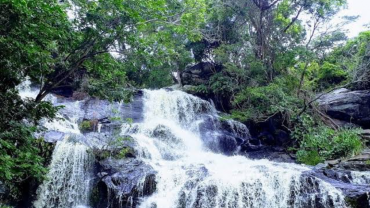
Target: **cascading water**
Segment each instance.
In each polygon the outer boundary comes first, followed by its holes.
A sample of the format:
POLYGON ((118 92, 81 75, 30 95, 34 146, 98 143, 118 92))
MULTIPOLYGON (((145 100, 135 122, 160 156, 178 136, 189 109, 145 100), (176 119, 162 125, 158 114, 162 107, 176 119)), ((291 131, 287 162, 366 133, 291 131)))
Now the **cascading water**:
POLYGON ((87 207, 89 203, 90 193, 92 188, 93 172, 94 158, 87 145, 84 143, 85 139, 78 127, 77 121, 81 115, 80 102, 69 102, 57 103, 56 99, 50 99, 54 101, 54 105, 63 105, 64 109, 58 116, 64 118, 61 120, 55 120, 51 122, 44 122, 43 126, 47 128, 51 132, 59 132, 63 134, 63 138, 57 142, 52 156, 52 160, 50 165, 48 174, 43 184, 39 187, 38 194, 38 198, 33 205, 37 208, 70 208, 87 207), (67 111, 69 115, 62 113, 67 111))
MULTIPOLYGON (((77 121, 83 114, 79 101, 70 101, 62 99, 58 102, 58 98, 52 95, 49 95, 44 99, 51 102, 56 106, 63 105, 64 109, 57 114, 58 119, 51 122, 47 121, 42 122, 43 127, 48 129, 47 134, 52 134, 55 136, 48 136, 57 140, 57 143, 53 152, 52 159, 47 176, 44 182, 38 189, 38 198, 34 203, 34 208, 69 208, 86 207, 89 203, 93 174, 94 157, 89 151, 89 147, 83 143, 84 139, 78 127, 77 121)), ((37 97, 38 90, 30 87, 31 81, 27 80, 18 87, 22 99, 37 97)))
POLYGON ((40 208, 51 208, 55 207, 62 208, 70 208, 88 205, 90 196, 93 162, 94 161, 92 155, 88 153, 88 148, 82 144, 75 143, 69 139, 65 139, 65 140, 58 142, 54 151, 49 173, 45 182, 40 188, 40 193, 37 200, 34 204, 35 207, 40 208))
MULTIPOLYGON (((122 207, 159 208, 305 208, 345 208, 346 204, 342 192, 320 179, 310 174, 312 168, 294 164, 272 162, 267 160, 252 160, 237 154, 239 146, 250 138, 249 131, 242 123, 222 119, 210 103, 180 91, 161 90, 144 90, 140 104, 130 109, 130 114, 139 117, 132 123, 125 123, 120 127, 120 136, 129 136, 133 139, 136 158, 115 160, 101 161, 100 165, 114 166, 115 170, 120 172, 104 173, 102 181, 108 188, 108 204, 93 207, 116 207, 117 203, 111 203, 111 193, 122 207), (145 176, 147 167, 154 169, 147 172, 153 180, 155 173, 155 185, 148 184, 145 177, 133 182, 125 181, 129 178, 122 178, 130 169, 125 172, 126 164, 136 169, 134 178, 141 174, 145 176), (136 196, 132 195, 125 198, 126 189, 128 185, 121 183, 130 183, 135 189, 136 196), (149 186, 151 190, 149 195, 145 189, 149 186)), ((34 203, 35 208, 66 208, 89 207, 92 189, 92 180, 101 176, 93 174, 95 160, 90 150, 94 148, 102 148, 114 133, 102 123, 97 124, 99 132, 86 133, 82 134, 78 128, 78 121, 89 119, 105 120, 125 113, 120 103, 102 105, 98 100, 76 101, 49 96, 47 99, 57 105, 65 105, 64 109, 60 111, 60 115, 64 120, 43 123, 51 132, 56 132, 64 138, 58 138, 47 178, 38 191, 38 198, 34 203), (101 128, 108 132, 100 133, 101 128), (116 115, 111 115, 110 111, 114 111, 116 115)), ((361 173, 353 173, 352 184, 368 183, 368 176, 361 173)), ((22 97, 35 96, 35 92, 26 86, 21 91, 22 97)), ((128 115, 120 116, 124 119, 128 115)))
MULTIPOLYGON (((203 134, 201 126, 205 121, 205 114, 214 116, 213 125, 217 126, 218 117, 213 107, 207 102, 180 91, 157 90, 153 91, 144 90, 144 122, 123 126, 122 135, 131 135, 138 144, 138 151, 141 158, 155 169, 157 186, 156 191, 153 195, 142 199, 139 208, 230 208, 269 207, 273 208, 300 207, 314 207, 318 204, 322 207, 345 207, 344 198, 340 192, 322 180, 302 176, 302 173, 309 171, 307 167, 292 164, 276 163, 265 160, 251 160, 241 156, 226 156, 219 153, 215 153, 209 142, 211 134, 203 134)), ((244 125, 238 123, 233 126, 237 132, 246 133, 244 125)))

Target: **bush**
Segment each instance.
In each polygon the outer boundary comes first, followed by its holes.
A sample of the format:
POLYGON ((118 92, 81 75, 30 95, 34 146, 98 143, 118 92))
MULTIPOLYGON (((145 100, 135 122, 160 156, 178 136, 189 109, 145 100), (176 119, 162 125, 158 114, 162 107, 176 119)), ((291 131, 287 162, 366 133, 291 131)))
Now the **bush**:
POLYGON ((353 156, 358 154, 363 150, 363 145, 360 137, 356 129, 341 129, 337 131, 332 129, 325 126, 321 126, 309 129, 307 133, 303 134, 303 138, 300 142, 300 147, 297 153, 297 157, 298 161, 310 165, 315 165, 324 161, 327 160, 353 156))
POLYGON ((47 165, 51 156, 53 145, 48 143, 44 142, 42 138, 38 139, 35 137, 35 133, 40 133, 43 129, 38 124, 42 118, 49 120, 55 119, 59 107, 53 107, 50 103, 46 102, 36 103, 31 99, 23 100, 20 98, 16 90, 9 90, 0 94, 0 102, 2 105, 0 109, 0 179, 9 190, 10 194, 6 200, 10 202, 20 201, 21 189, 27 183, 31 181, 41 182, 47 172, 47 165))
POLYGON ((79 129, 82 131, 89 131, 93 130, 94 125, 93 125, 91 121, 87 120, 82 121, 79 125, 79 129))
POLYGON ((348 73, 346 72, 339 66, 328 62, 324 62, 324 63, 319 70, 318 77, 315 81, 316 81, 316 83, 320 89, 324 89, 329 87, 340 83, 346 80, 348 76, 348 73))
POLYGON ((300 104, 299 99, 295 97, 294 92, 294 79, 289 80, 289 78, 283 79, 280 78, 275 80, 274 82, 266 86, 258 87, 253 87, 247 88, 242 91, 236 95, 233 104, 236 109, 232 112, 233 118, 243 121, 250 119, 255 120, 263 120, 270 116, 280 112, 285 114, 287 113, 291 115, 295 112, 297 108, 300 104))

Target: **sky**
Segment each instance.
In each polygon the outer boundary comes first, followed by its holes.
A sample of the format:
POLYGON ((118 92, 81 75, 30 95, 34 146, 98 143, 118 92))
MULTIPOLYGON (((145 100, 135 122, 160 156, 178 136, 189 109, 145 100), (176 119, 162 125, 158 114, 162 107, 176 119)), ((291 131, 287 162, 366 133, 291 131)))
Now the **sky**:
POLYGON ((340 17, 343 16, 351 16, 360 15, 360 17, 357 21, 346 26, 347 27, 344 28, 349 30, 348 37, 352 38, 353 37, 357 36, 360 32, 367 30, 363 25, 366 24, 370 23, 370 0, 347 0, 348 4, 347 9, 345 9, 341 11, 337 14, 337 17, 332 21, 339 21, 340 17))

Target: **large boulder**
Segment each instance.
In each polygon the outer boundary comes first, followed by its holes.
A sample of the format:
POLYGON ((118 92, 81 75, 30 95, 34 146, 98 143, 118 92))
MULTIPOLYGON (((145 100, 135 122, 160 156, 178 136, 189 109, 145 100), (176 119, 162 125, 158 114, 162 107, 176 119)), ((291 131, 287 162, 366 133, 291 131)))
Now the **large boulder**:
POLYGON ((185 85, 193 85, 195 86, 208 83, 210 77, 214 74, 220 71, 222 67, 208 62, 202 62, 195 65, 187 67, 180 75, 182 84, 185 85))
POLYGON ((251 138, 248 128, 243 124, 239 122, 231 120, 223 119, 213 115, 204 115, 202 123, 200 123, 199 129, 201 133, 202 139, 206 146, 211 150, 215 152, 219 152, 228 155, 232 155, 237 153, 245 143, 248 143, 251 138))
POLYGON ((320 108, 322 110, 328 115, 332 118, 361 126, 365 128, 370 128, 370 91, 368 90, 351 91, 347 89, 343 88, 321 96, 317 101, 320 108))
POLYGON ((141 90, 135 93, 131 102, 126 104, 127 103, 110 102, 106 100, 101 100, 92 98, 88 100, 83 103, 84 115, 84 120, 93 120, 106 121, 110 120, 112 123, 112 120, 121 120, 123 121, 128 118, 132 119, 133 122, 139 122, 143 119, 142 115, 143 107, 143 103, 142 98, 143 94, 141 90))
POLYGON ((255 122, 251 120, 247 121, 246 125, 250 131, 251 137, 248 143, 246 143, 242 146, 242 150, 249 158, 256 159, 267 159, 272 160, 278 162, 295 162, 295 158, 288 153, 287 149, 292 146, 292 142, 294 141, 291 137, 289 130, 285 127, 289 125, 287 124, 284 115, 280 114, 277 114, 264 121, 260 122, 255 122))
POLYGON ((155 176, 156 172, 152 168, 152 167, 140 160, 134 158, 118 159, 109 158, 99 162, 100 166, 97 174, 100 179, 100 181, 94 189, 93 203, 93 207, 120 207, 124 208, 129 207, 136 207, 140 196, 141 197, 148 196, 155 192, 156 186, 155 176))

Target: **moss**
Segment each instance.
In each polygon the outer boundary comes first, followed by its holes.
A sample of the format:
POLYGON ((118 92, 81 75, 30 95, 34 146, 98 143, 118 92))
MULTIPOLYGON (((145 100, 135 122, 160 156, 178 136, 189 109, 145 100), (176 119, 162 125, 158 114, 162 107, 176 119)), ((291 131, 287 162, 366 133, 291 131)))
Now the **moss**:
POLYGON ((127 157, 131 157, 131 155, 134 155, 133 150, 129 147, 124 147, 122 148, 121 148, 113 150, 98 150, 100 149, 93 150, 93 153, 95 157, 98 161, 104 160, 108 158, 121 159, 123 159, 127 157))
POLYGON ((79 125, 80 130, 83 130, 84 131, 92 129, 92 126, 90 121, 86 120, 82 121, 79 125))
POLYGON ((99 198, 99 190, 98 186, 96 186, 92 189, 90 197, 90 204, 92 207, 96 207, 98 204, 100 199, 99 198))
POLYGON ((93 131, 95 130, 97 126, 99 121, 95 119, 93 120, 86 120, 82 121, 79 125, 79 129, 84 132, 89 131, 93 131))

